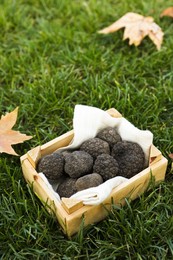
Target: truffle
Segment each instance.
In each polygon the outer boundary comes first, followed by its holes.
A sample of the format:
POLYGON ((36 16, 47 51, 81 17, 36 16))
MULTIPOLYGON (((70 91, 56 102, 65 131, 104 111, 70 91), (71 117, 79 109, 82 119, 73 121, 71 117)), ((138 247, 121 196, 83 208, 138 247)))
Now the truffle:
POLYGON ((37 167, 37 171, 39 172, 43 172, 47 178, 51 179, 52 180, 56 180, 63 176, 63 172, 64 162, 64 158, 61 154, 57 153, 53 153, 49 155, 47 155, 41 158, 38 162, 37 167))
POLYGON ((61 153, 66 160, 66 157, 70 155, 71 153, 71 151, 67 150, 63 151, 61 153))
POLYGON ((103 140, 102 140, 99 138, 92 138, 90 139, 89 139, 82 143, 81 147, 80 145, 80 150, 85 151, 95 158, 99 155, 104 153, 105 154, 110 154, 110 148, 108 143, 103 140))
POLYGON ((65 161, 64 170, 71 178, 77 178, 89 173, 92 171, 93 163, 93 159, 91 155, 84 151, 75 151, 65 157, 65 161))
POLYGON ((60 197, 67 197, 67 198, 71 196, 77 192, 76 186, 75 185, 76 181, 77 180, 69 177, 68 177, 64 179, 59 185, 57 189, 57 193, 58 193, 60 197))
POLYGON ((102 182, 103 184, 103 180, 102 176, 96 173, 91 173, 93 174, 89 174, 82 177, 78 178, 75 185, 76 185, 76 188, 78 191, 86 189, 93 187, 95 187, 101 184, 102 182))
POLYGON ((118 162, 120 171, 120 175, 125 177, 130 178, 144 169, 145 160, 145 156, 143 151, 141 147, 136 143, 127 141, 123 141, 115 144, 112 149, 112 155, 117 161, 118 162))
POLYGON ((105 181, 114 177, 118 174, 119 170, 119 167, 117 161, 111 155, 107 154, 100 154, 95 161, 93 168, 94 172, 96 172, 101 175, 104 181, 105 181))
POLYGON ((117 132, 116 128, 110 127, 108 127, 104 129, 98 133, 96 137, 97 137, 107 142, 109 142, 107 143, 111 146, 109 147, 113 147, 114 144, 122 140, 120 135, 117 132))

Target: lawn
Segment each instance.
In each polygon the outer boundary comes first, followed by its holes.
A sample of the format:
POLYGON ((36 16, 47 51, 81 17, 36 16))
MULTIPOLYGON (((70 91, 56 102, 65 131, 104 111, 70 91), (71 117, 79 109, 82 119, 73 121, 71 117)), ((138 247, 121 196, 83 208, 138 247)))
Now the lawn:
POLYGON ((33 137, 30 141, 13 146, 17 153, 21 156, 33 147, 47 142, 71 129, 74 108, 76 104, 83 104, 97 107, 105 110, 115 106, 128 120, 141 129, 147 129, 153 132, 154 138, 154 143, 169 161, 165 181, 156 187, 152 187, 139 198, 122 208, 115 207, 107 218, 101 222, 83 230, 69 240, 61 231, 60 227, 55 218, 49 215, 39 200, 27 185, 23 177, 20 162, 20 157, 8 155, 3 152, 0 156, 0 259, 5 260, 42 259, 58 259, 62 260, 81 259, 102 259, 106 260, 119 259, 153 259, 169 260, 173 259, 173 173, 171 169, 171 162, 168 155, 173 152, 173 33, 173 19, 166 17, 160 19, 160 13, 166 8, 173 5, 172 1, 156 0, 136 1, 124 0, 120 1, 82 0, 0 0, 0 115, 10 112, 19 106, 19 116, 14 129, 33 137), (159 52, 147 36, 138 47, 128 45, 128 41, 122 41, 123 29, 111 35, 99 35, 97 31, 110 24, 129 11, 139 13, 145 16, 153 16, 154 20, 164 30, 164 41, 159 52))

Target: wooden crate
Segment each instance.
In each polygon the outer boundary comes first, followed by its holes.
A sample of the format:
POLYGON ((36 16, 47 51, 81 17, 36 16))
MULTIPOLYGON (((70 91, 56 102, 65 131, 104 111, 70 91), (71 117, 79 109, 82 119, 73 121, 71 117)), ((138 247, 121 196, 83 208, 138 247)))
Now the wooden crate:
MULTIPOLYGON (((127 181, 114 188, 110 195, 102 204, 94 206, 87 206, 80 202, 73 199, 67 198, 58 199, 38 173, 36 170, 36 165, 39 159, 43 156, 50 154, 59 148, 68 145, 72 140, 74 134, 72 130, 41 146, 37 146, 29 151, 21 157, 21 162, 23 174, 26 181, 32 186, 34 191, 50 212, 53 210, 61 226, 64 233, 69 237, 78 232, 82 224, 85 226, 103 220, 111 209, 112 203, 119 205, 125 205, 125 198, 133 200, 136 198, 146 190, 151 179, 151 177, 154 178, 156 184, 159 182, 164 180, 167 166, 167 160, 153 144, 150 153, 150 162, 148 167, 127 181)), ((112 108, 107 111, 112 117, 121 117, 121 114, 116 110, 112 108)))

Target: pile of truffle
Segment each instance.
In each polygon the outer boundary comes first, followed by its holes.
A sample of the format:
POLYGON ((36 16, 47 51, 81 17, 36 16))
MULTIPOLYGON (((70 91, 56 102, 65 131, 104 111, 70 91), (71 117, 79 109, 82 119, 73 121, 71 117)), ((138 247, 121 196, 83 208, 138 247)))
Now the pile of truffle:
POLYGON ((115 128, 108 127, 98 133, 96 137, 86 140, 78 149, 71 151, 55 152, 40 159, 37 165, 37 172, 43 172, 48 179, 58 181, 59 184, 56 192, 62 197, 69 197, 78 191, 97 186, 106 181, 116 176, 122 176, 128 178, 130 178, 144 169, 145 159, 144 153, 141 147, 136 143, 122 140, 115 128))

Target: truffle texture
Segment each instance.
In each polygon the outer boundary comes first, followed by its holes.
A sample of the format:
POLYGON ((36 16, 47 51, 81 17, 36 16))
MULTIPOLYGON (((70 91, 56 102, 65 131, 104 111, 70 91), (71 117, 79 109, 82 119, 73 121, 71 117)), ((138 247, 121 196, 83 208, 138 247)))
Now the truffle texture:
POLYGON ((110 149, 109 145, 106 141, 102 140, 99 138, 92 138, 82 143, 81 147, 80 145, 80 150, 85 151, 95 158, 99 155, 104 153, 105 154, 110 154, 110 149))
POLYGON ((66 197, 68 198, 77 192, 76 186, 75 185, 76 181, 77 180, 69 177, 68 177, 64 179, 59 185, 57 189, 57 193, 58 193, 60 197, 66 197))
POLYGON ((122 140, 120 135, 117 132, 116 128, 108 127, 104 129, 98 133, 96 137, 97 137, 109 143, 110 147, 113 147, 114 144, 122 140))
POLYGON ((67 150, 66 150, 62 152, 61 153, 66 160, 66 156, 67 158, 71 153, 71 151, 67 150))
POLYGON ((95 187, 101 184, 102 182, 103 184, 103 180, 102 176, 96 173, 91 173, 93 174, 89 174, 82 177, 78 178, 75 185, 76 185, 76 188, 78 191, 86 189, 93 187, 95 187))
POLYGON ((141 147, 136 143, 125 141, 121 141, 123 142, 119 142, 113 146, 112 151, 112 155, 117 161, 118 162, 120 171, 120 175, 125 177, 130 178, 144 169, 145 160, 145 156, 143 151, 141 147))
POLYGON ((117 161, 111 155, 105 154, 100 154, 95 161, 93 168, 94 172, 96 172, 101 175, 104 181, 105 181, 114 177, 117 175, 119 171, 119 167, 117 161))
POLYGON ((65 157, 65 161, 64 170, 71 178, 77 178, 89 173, 92 172, 93 163, 93 159, 91 155, 84 151, 75 151, 65 157))
POLYGON ((38 162, 37 167, 37 171, 39 172, 43 172, 47 178, 48 178, 52 180, 56 180, 63 176, 63 172, 64 162, 64 158, 61 154, 55 153, 51 153, 53 154, 47 155, 41 158, 38 162))

